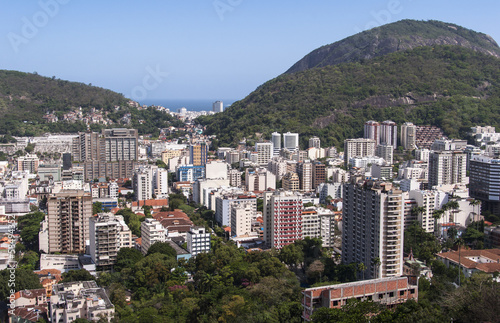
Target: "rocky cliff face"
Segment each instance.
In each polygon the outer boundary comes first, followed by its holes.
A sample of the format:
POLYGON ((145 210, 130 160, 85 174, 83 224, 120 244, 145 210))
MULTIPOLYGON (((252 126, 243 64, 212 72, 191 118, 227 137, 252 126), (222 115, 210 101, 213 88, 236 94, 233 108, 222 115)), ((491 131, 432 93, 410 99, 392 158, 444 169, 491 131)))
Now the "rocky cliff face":
POLYGON ((395 52, 407 50, 422 46, 447 45, 457 45, 500 58, 500 48, 494 40, 488 35, 472 31, 456 25, 435 21, 424 22, 422 21, 404 20, 398 22, 369 30, 352 36, 329 45, 323 46, 311 52, 292 66, 286 73, 292 73, 306 70, 311 68, 365 60, 395 52))

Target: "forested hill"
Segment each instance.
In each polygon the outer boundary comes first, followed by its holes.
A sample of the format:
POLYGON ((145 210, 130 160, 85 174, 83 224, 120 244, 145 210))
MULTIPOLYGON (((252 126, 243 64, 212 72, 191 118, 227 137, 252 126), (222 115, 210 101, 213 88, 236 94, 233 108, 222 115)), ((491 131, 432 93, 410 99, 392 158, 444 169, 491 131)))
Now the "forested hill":
POLYGON ((199 122, 207 126, 207 134, 217 134, 221 144, 235 143, 243 137, 256 139, 261 136, 268 139, 273 131, 284 132, 300 132, 302 146, 311 135, 319 136, 324 144, 341 147, 344 139, 362 137, 363 123, 371 119, 381 121, 389 119, 400 124, 407 121, 420 125, 435 125, 443 128, 447 135, 454 137, 465 134, 470 126, 488 124, 500 127, 500 60, 494 56, 458 46, 435 46, 397 52, 369 60, 310 69, 305 71, 282 75, 262 85, 244 99, 235 103, 225 111, 216 115, 199 118, 199 122))
POLYGON ((489 36, 454 24, 437 21, 403 20, 365 31, 328 45, 323 46, 311 52, 292 66, 286 73, 297 72, 316 67, 321 67, 349 62, 353 62, 385 55, 394 52, 407 50, 422 46, 447 45, 457 45, 487 54, 500 57, 500 49, 495 41, 489 36))
MULTIPOLYGON (((48 112, 52 113, 60 119, 64 113, 81 108, 84 113, 88 113, 93 108, 97 109, 116 125, 133 127, 138 129, 141 134, 158 132, 158 127, 165 127, 176 121, 169 115, 152 109, 144 110, 139 110, 129 104, 130 100, 126 98, 121 94, 105 89, 81 83, 45 77, 36 74, 5 70, 0 70, 0 134, 8 134, 20 136, 28 136, 37 135, 46 132, 73 132, 86 130, 87 126, 81 122, 66 122, 48 123, 41 118, 48 112), (120 125, 121 118, 128 113, 132 113, 130 123, 126 125, 120 125)), ((93 124, 91 130, 98 130, 101 126, 93 124)))

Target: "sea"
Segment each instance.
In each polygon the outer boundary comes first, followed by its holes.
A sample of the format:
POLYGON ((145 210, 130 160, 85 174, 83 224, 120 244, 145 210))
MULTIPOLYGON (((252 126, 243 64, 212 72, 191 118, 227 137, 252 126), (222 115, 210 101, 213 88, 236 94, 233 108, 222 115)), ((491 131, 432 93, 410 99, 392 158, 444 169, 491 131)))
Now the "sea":
POLYGON ((176 113, 179 108, 185 107, 189 111, 212 111, 212 104, 216 101, 222 101, 225 109, 238 100, 232 99, 175 99, 145 99, 138 102, 142 105, 153 105, 162 106, 169 109, 171 111, 176 113))

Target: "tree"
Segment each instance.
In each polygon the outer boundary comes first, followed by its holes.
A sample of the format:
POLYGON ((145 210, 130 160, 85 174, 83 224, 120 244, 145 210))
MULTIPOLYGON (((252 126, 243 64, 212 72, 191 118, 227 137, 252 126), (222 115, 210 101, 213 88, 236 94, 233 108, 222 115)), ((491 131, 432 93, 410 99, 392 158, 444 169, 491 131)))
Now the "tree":
POLYGON ((294 243, 285 246, 280 250, 279 257, 280 260, 289 266, 294 266, 292 267, 296 268, 298 264, 302 263, 304 260, 304 254, 301 247, 294 243))
POLYGON ((375 274, 376 272, 375 278, 380 278, 378 277, 379 271, 379 267, 381 264, 380 258, 378 257, 376 257, 371 260, 372 264, 375 268, 375 274))
POLYGON ((366 266, 363 262, 359 262, 361 263, 358 263, 358 268, 357 266, 358 270, 362 273, 362 278, 364 281, 364 276, 366 268, 366 266))
POLYGON ((95 280, 97 279, 86 270, 84 269, 79 269, 77 270, 70 270, 67 272, 62 274, 62 283, 66 282, 85 281, 95 280))
POLYGON ((40 229, 40 223, 45 219, 45 214, 41 212, 32 212, 34 213, 29 213, 23 216, 18 219, 18 226, 21 230, 20 234, 23 244, 30 250, 38 252, 39 245, 39 241, 38 236, 40 229))
POLYGON ((167 242, 156 242, 149 248, 146 256, 148 256, 155 253, 158 253, 166 255, 169 257, 177 258, 177 253, 173 247, 167 242))
POLYGON ((104 212, 103 211, 102 202, 94 202, 92 206, 92 211, 94 215, 100 213, 104 212))
POLYGON ((437 237, 439 233, 438 226, 438 221, 444 213, 444 211, 443 209, 439 209, 434 211, 433 212, 432 218, 433 217, 435 221, 434 226, 435 230, 435 234, 437 237))
POLYGON ((318 277, 321 283, 323 272, 324 274, 325 266, 321 260, 314 260, 309 266, 306 271, 306 274, 308 278, 316 280, 318 277))
POLYGON ((472 199, 469 203, 469 205, 473 206, 473 209, 476 206, 478 206, 478 212, 474 212, 473 222, 475 222, 479 220, 480 211, 479 208, 480 210, 481 201, 476 199, 472 199))
POLYGON ((130 268, 132 267, 138 262, 144 258, 143 254, 138 250, 134 248, 122 248, 118 251, 117 255, 117 259, 114 268, 116 271, 120 271, 124 268, 130 268))
POLYGON ((14 284, 10 283, 11 275, 10 269, 5 269, 0 272, 0 300, 6 301, 11 294, 10 290, 13 289, 16 291, 27 289, 35 289, 42 288, 38 276, 31 271, 26 269, 19 268, 15 269, 14 280, 14 284))

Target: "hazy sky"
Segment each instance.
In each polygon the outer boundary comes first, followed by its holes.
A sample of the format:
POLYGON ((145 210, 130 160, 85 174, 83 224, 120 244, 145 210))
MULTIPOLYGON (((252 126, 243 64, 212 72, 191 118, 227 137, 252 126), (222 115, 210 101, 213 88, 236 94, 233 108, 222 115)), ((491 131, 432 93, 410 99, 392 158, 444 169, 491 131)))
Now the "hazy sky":
POLYGON ((108 0, 43 0, 39 1, 19 0, 0 0, 0 69, 17 70, 74 81, 89 83, 116 91, 138 100, 147 99, 242 99, 261 84, 281 74, 302 57, 317 47, 337 41, 366 29, 407 18, 421 20, 435 19, 454 23, 490 35, 500 43, 500 0, 463 1, 393 0, 375 1, 362 0, 356 1, 314 0, 310 1, 282 0, 160 0, 156 1, 108 0))

